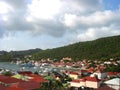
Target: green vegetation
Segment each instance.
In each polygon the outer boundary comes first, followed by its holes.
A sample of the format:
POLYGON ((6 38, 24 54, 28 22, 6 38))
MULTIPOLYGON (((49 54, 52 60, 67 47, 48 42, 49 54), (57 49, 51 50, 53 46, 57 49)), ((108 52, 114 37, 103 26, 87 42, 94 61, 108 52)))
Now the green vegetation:
POLYGON ((118 63, 117 65, 111 64, 106 66, 106 70, 104 71, 109 72, 120 72, 120 64, 118 63))
POLYGON ((11 76, 12 75, 11 71, 6 71, 6 73, 5 71, 3 75, 7 76, 11 76))
POLYGON ((120 34, 119 36, 115 36, 111 37, 102 38, 92 41, 81 42, 73 44, 70 45, 57 48, 50 49, 44 50, 38 49, 34 49, 23 51, 14 51, 8 52, 4 51, 0 51, 0 61, 10 61, 16 59, 16 58, 25 59, 25 56, 30 55, 32 55, 32 57, 29 57, 29 59, 40 60, 44 58, 45 59, 49 58, 56 61, 62 59, 64 57, 69 57, 76 61, 84 59, 99 60, 106 60, 111 58, 116 59, 120 59, 120 34))
POLYGON ((41 86, 39 90, 70 90, 69 83, 66 82, 73 80, 70 78, 70 77, 65 74, 66 75, 64 75, 58 79, 56 79, 50 76, 47 76, 44 78, 48 80, 48 82, 42 83, 42 88, 41 86))
POLYGON ((112 58, 117 59, 115 58, 119 59, 120 57, 120 34, 119 36, 115 36, 111 37, 103 38, 92 41, 81 42, 67 46, 62 47, 58 48, 51 49, 45 50, 44 50, 33 55, 34 59, 39 60, 43 58, 47 58, 56 59, 58 60, 64 57, 70 57, 75 60, 85 59, 89 59, 93 60, 98 59, 104 60, 112 58))
POLYGON ((11 61, 19 59, 17 58, 22 59, 26 59, 23 57, 30 55, 34 54, 32 53, 36 53, 43 50, 36 48, 38 49, 33 49, 21 51, 9 51, 11 52, 4 51, 0 51, 0 61, 5 61, 3 62, 7 61, 11 61))

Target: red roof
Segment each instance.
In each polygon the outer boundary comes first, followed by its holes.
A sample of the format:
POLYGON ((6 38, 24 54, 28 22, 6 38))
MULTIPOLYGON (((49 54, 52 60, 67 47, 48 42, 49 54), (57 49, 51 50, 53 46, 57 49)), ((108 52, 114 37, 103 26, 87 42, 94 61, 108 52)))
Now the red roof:
POLYGON ((78 79, 74 80, 72 80, 72 82, 79 83, 80 83, 80 80, 78 79))
POLYGON ((93 70, 95 69, 91 68, 87 70, 87 72, 92 73, 95 71, 93 70))
POLYGON ((70 72, 70 74, 77 75, 79 74, 76 72, 70 72))
POLYGON ((30 71, 20 71, 17 73, 24 75, 28 74, 32 74, 32 72, 30 71))
POLYGON ((101 80, 95 77, 88 77, 90 76, 82 78, 83 80, 96 82, 100 82, 101 80))
POLYGON ((34 78, 30 79, 30 81, 34 81, 40 83, 49 81, 43 78, 43 77, 39 75, 32 74, 30 75, 26 75, 34 78))
MULTIPOLYGON (((26 90, 18 87, 9 87, 5 90, 26 90)), ((0 90, 2 90, 1 88, 0 90)))
POLYGON ((27 90, 37 89, 40 88, 40 84, 36 82, 32 81, 27 81, 23 82, 20 82, 13 85, 11 86, 13 87, 17 87, 27 90))
POLYGON ((2 79, 6 79, 7 77, 8 76, 0 75, 0 81, 2 79))
POLYGON ((0 84, 0 90, 6 90, 7 88, 8 87, 4 87, 6 86, 0 84))
POLYGON ((102 87, 101 87, 95 90, 116 90, 108 86, 104 86, 102 87))
POLYGON ((120 73, 118 72, 108 72, 106 73, 110 76, 118 75, 120 73))
POLYGON ((87 80, 83 79, 75 79, 71 81, 73 82, 80 83, 81 82, 85 82, 87 80))
POLYGON ((17 79, 12 77, 0 75, 0 81, 7 84, 20 82, 23 82, 23 80, 17 79))
POLYGON ((81 73, 85 72, 89 72, 86 70, 80 70, 81 73))

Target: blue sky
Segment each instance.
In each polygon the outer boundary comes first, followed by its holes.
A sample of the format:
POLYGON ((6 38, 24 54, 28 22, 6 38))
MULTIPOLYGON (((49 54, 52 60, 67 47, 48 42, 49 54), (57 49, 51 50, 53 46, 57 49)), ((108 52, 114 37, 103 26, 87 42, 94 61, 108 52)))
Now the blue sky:
POLYGON ((120 35, 120 24, 119 26, 120 20, 120 0, 0 0, 0 50, 5 50, 9 51, 14 50, 24 50, 38 48, 44 49, 60 47, 78 42, 88 41, 90 40, 94 40, 98 38, 117 35, 120 35))
POLYGON ((119 9, 120 4, 120 0, 104 0, 104 5, 105 9, 111 10, 115 10, 119 9))

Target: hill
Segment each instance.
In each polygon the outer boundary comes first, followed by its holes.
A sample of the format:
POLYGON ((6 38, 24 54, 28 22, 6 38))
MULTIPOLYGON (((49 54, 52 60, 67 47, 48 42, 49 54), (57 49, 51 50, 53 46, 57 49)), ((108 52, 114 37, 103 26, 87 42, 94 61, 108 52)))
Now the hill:
POLYGON ((12 51, 8 52, 6 51, 0 51, 0 61, 8 61, 15 60, 17 58, 23 59, 24 57, 28 55, 33 55, 31 54, 36 53, 42 51, 41 49, 37 48, 36 49, 32 49, 20 51, 12 51))
POLYGON ((44 50, 37 53, 33 54, 34 59, 38 60, 44 58, 59 59, 63 58, 64 57, 70 57, 74 59, 74 60, 83 59, 93 59, 91 60, 98 59, 105 59, 116 58, 120 58, 120 34, 119 36, 115 36, 102 38, 92 41, 81 42, 77 43, 67 46, 51 49, 44 50))
POLYGON ((32 59, 39 60, 43 58, 50 58, 55 60, 59 60, 64 57, 70 57, 75 60, 85 59, 89 59, 93 60, 97 59, 101 59, 103 60, 112 58, 119 59, 120 59, 120 34, 119 36, 115 36, 102 38, 96 40, 83 42, 80 42, 66 46, 51 49, 43 50, 36 48, 38 49, 34 49, 19 51, 9 51, 11 52, 4 51, 0 51, 0 61, 9 61, 17 59, 15 58, 25 59, 24 57, 28 55, 32 55, 32 59))

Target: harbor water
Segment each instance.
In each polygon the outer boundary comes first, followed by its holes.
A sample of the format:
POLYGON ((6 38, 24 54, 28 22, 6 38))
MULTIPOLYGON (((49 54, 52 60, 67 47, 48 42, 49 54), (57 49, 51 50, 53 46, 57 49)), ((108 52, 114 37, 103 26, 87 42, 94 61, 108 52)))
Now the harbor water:
POLYGON ((6 69, 12 71, 21 71, 21 70, 25 71, 29 71, 33 72, 33 73, 37 71, 40 75, 41 74, 45 72, 58 71, 59 71, 59 68, 54 68, 50 66, 42 66, 28 67, 21 67, 21 66, 14 63, 6 62, 0 62, 0 68, 2 69, 6 69))

